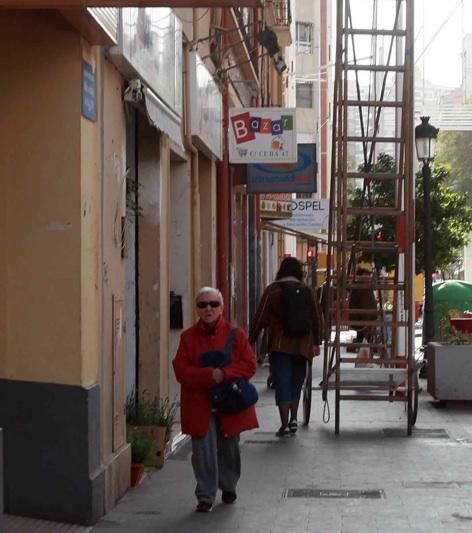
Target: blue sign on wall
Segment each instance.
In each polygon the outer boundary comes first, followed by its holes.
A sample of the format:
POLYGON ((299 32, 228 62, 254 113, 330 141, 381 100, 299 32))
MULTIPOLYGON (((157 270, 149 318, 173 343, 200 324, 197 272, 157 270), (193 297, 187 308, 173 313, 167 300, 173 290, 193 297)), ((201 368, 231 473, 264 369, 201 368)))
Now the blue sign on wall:
POLYGON ((317 191, 317 169, 316 148, 316 144, 298 144, 298 159, 297 163, 280 164, 247 164, 247 192, 252 193, 305 192, 309 193, 317 191))
POLYGON ((96 121, 97 116, 96 101, 96 72, 93 66, 89 63, 83 60, 82 63, 82 115, 92 121, 96 121))

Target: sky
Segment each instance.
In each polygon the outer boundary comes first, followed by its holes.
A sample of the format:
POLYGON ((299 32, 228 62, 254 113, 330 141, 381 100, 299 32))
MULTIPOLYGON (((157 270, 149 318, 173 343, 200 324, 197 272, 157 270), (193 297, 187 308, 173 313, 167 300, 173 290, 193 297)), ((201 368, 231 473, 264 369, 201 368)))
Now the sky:
MULTIPOLYGON (((425 74, 425 79, 435 84, 453 87, 460 87, 462 74, 461 56, 462 44, 462 35, 472 32, 472 0, 415 0, 415 55, 417 59, 425 47, 426 51, 423 56, 419 58, 416 64, 425 74), (448 20, 439 32, 437 31, 448 18, 448 20)), ((351 0, 352 13, 362 13, 362 19, 369 22, 372 18, 373 0, 351 0)), ((388 12, 389 5, 394 7, 394 0, 377 0, 380 14, 388 12)), ((392 16, 389 12, 387 16, 388 25, 393 24, 392 16)))
POLYGON ((427 47, 423 57, 418 60, 417 65, 424 71, 426 79, 436 84, 459 88, 461 84, 462 69, 461 62, 462 34, 472 33, 472 0, 415 0, 415 54, 417 58, 425 46, 427 47), (435 38, 434 35, 451 13, 450 18, 435 38), (433 41, 427 46, 433 37, 433 41))

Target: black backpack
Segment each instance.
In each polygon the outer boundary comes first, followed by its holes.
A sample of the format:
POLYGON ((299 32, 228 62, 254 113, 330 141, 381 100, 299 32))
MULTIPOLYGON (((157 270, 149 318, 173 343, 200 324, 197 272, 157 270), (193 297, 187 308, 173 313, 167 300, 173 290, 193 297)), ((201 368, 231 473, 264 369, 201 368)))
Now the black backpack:
POLYGON ((311 289, 302 283, 293 281, 284 281, 279 283, 282 291, 281 301, 282 307, 282 323, 284 334, 290 337, 301 337, 311 332, 313 323, 313 295, 311 289))

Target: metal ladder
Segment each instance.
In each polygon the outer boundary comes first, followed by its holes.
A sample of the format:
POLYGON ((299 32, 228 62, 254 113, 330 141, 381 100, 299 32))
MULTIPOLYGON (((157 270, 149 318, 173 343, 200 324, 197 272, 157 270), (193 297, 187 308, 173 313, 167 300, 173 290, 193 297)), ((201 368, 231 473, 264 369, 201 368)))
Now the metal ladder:
POLYGON ((411 434, 416 418, 418 385, 414 352, 413 244, 414 240, 414 182, 412 157, 413 143, 413 0, 370 0, 372 19, 365 20, 365 7, 369 1, 337 0, 337 37, 334 88, 332 164, 330 188, 330 213, 328 237, 327 272, 328 302, 325 311, 325 339, 323 367, 323 398, 327 400, 329 390, 335 391, 335 434, 340 432, 340 401, 403 401, 407 412, 407 433, 411 434), (375 291, 379 307, 376 311, 349 308, 349 296, 353 288, 375 291), (342 338, 343 332, 352 327, 369 328, 374 335, 368 342, 354 343, 342 338), (373 276, 356 279, 356 265, 361 261, 370 264, 373 276), (368 352, 369 358, 365 360, 347 354, 348 345, 362 353, 368 352), (383 308, 385 294, 392 300, 391 321, 383 308), (391 269, 388 278, 379 275, 381 263, 388 262, 391 269), (387 239, 387 227, 394 228, 394 238, 387 239), (385 189, 389 189, 394 202, 387 202, 385 189))

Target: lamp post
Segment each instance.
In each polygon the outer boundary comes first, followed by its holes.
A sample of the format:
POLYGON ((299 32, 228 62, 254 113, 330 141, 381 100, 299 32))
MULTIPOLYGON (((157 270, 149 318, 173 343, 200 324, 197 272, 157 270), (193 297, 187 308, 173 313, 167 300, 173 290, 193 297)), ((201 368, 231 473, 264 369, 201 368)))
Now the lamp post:
POLYGON ((426 346, 433 340, 434 334, 434 326, 433 322, 434 314, 432 284, 433 267, 432 260, 432 224, 431 201, 431 164, 434 159, 434 154, 437 137, 439 130, 429 123, 429 117, 422 115, 420 125, 416 126, 415 131, 415 141, 418 160, 423 163, 422 172, 424 195, 424 260, 425 294, 423 320, 423 345, 426 346))

